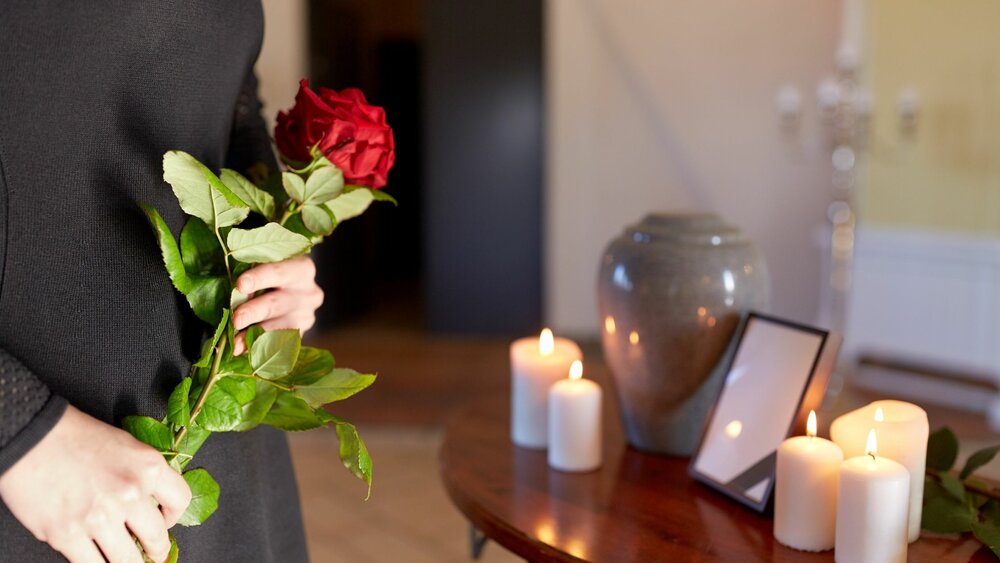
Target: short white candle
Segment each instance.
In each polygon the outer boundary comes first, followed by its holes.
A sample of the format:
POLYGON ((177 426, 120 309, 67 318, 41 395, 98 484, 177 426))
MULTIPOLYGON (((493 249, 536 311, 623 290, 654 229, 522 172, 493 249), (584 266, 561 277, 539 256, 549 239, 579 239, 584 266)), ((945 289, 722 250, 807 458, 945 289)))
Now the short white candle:
POLYGON ((569 371, 569 378, 556 382, 549 391, 549 439, 548 462, 552 468, 564 471, 582 472, 597 469, 602 462, 601 420, 602 390, 598 384, 590 380, 582 379, 582 362, 574 361, 569 371))
POLYGON ((511 439, 517 445, 530 448, 545 448, 548 443, 548 391, 552 384, 564 378, 572 362, 582 358, 581 350, 575 342, 565 338, 555 338, 551 330, 546 328, 538 338, 528 337, 519 339, 510 345, 511 379, 511 439))
POLYGON ((923 485, 926 468, 926 451, 929 432, 929 425, 926 412, 918 406, 906 402, 893 400, 884 400, 875 402, 837 418, 831 425, 831 439, 843 449, 846 458, 863 455, 864 451, 861 447, 869 430, 874 428, 878 435, 880 456, 893 460, 903 465, 910 472, 910 485, 908 539, 911 543, 919 538, 922 513, 923 485))
POLYGON ((797 436, 785 440, 777 451, 775 492, 774 535, 779 542, 791 548, 807 551, 821 551, 833 549, 835 540, 837 495, 840 468, 844 458, 841 448, 832 442, 816 436, 816 416, 814 411, 810 411, 807 427, 807 436, 797 436))
POLYGON ((839 485, 836 534, 835 559, 838 563, 905 563, 907 555, 907 529, 910 482, 910 474, 904 466, 892 460, 877 456, 877 442, 875 430, 870 428, 867 444, 867 455, 850 458, 841 465, 839 485))

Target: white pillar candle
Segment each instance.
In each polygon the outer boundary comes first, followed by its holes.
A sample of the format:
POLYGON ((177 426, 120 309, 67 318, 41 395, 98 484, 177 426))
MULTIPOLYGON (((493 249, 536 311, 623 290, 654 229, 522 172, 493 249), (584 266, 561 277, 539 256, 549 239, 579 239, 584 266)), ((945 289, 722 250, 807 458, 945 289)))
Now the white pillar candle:
POLYGON ((844 458, 841 448, 832 442, 816 436, 816 412, 810 411, 807 427, 807 436, 797 436, 785 440, 777 451, 775 492, 774 535, 779 542, 791 548, 807 551, 822 551, 833 549, 835 540, 837 495, 840 468, 844 458))
POLYGON ((602 390, 598 384, 590 380, 582 379, 582 362, 574 361, 570 369, 568 379, 563 379, 555 383, 549 391, 548 399, 549 403, 549 439, 548 462, 552 468, 564 471, 582 472, 597 469, 602 462, 601 423, 602 390))
POLYGON ((565 338, 555 338, 550 329, 544 329, 539 338, 529 337, 519 339, 510 345, 511 379, 511 438, 516 445, 531 448, 546 448, 548 441, 548 391, 552 384, 564 378, 572 363, 582 358, 581 350, 575 342, 565 338))
POLYGON ((919 538, 922 513, 923 485, 926 466, 926 451, 929 432, 929 425, 926 412, 918 406, 906 402, 891 400, 884 400, 875 402, 837 418, 831 426, 831 439, 843 449, 846 459, 864 454, 860 445, 864 444, 867 432, 874 427, 878 435, 880 455, 903 465, 910 472, 910 487, 908 539, 911 543, 919 538))
POLYGON ((867 454, 848 459, 841 465, 839 485, 836 534, 835 559, 838 563, 905 563, 907 555, 907 529, 910 480, 910 474, 904 466, 888 458, 877 456, 877 442, 875 429, 869 429, 867 454))

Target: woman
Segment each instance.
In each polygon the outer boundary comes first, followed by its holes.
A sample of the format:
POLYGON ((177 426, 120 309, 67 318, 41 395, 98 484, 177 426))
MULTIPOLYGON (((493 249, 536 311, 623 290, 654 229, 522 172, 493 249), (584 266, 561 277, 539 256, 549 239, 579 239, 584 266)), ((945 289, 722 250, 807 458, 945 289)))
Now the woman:
MULTIPOLYGON (((168 547, 167 530, 185 509, 191 492, 156 452, 117 428, 124 415, 164 416, 167 395, 197 355, 204 328, 169 284, 151 230, 136 203, 148 202, 160 211, 176 235, 185 219, 160 171, 162 153, 173 148, 185 151, 216 169, 224 166, 244 171, 258 162, 275 165, 257 97, 253 68, 263 34, 261 6, 237 0, 189 0, 60 2, 29 0, 6 0, 0 4, 0 486, 0 561, 95 561, 140 562, 133 534, 153 559, 164 560, 168 547)), ((202 449, 195 464, 209 469, 223 490, 219 511, 199 528, 174 528, 185 561, 302 561, 307 559, 293 472, 284 435, 268 428, 214 435, 202 449)), ((252 269, 237 281, 242 292, 271 290, 236 310, 238 328, 260 322, 267 328, 310 328, 322 298, 308 257, 252 269)))

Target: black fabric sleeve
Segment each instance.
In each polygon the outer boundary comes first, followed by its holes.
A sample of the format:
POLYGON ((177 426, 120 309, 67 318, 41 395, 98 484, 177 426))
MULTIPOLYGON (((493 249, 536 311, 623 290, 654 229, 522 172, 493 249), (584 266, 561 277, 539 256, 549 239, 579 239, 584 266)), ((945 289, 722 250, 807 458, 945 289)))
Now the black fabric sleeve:
POLYGON ((261 114, 262 104, 258 95, 258 81, 251 67, 245 76, 234 111, 233 124, 226 161, 226 166, 246 175, 252 180, 260 184, 269 175, 277 171, 277 163, 267 125, 261 114), (265 178, 259 177, 262 173, 265 178))
POLYGON ((61 417, 67 406, 66 400, 59 396, 51 393, 47 386, 20 362, 4 350, 0 348, 0 476, 12 466, 37 443, 42 439, 61 417))

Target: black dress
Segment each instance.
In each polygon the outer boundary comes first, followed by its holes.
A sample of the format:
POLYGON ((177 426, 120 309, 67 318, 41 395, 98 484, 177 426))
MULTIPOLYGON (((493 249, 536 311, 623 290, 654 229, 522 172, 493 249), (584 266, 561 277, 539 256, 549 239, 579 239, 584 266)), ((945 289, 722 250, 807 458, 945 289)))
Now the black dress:
MULTIPOLYGON (((158 209, 177 236, 185 219, 161 173, 161 155, 170 148, 187 151, 215 169, 225 166, 244 170, 258 160, 274 165, 266 128, 260 115, 252 69, 262 40, 263 18, 260 3, 241 0, 2 0, 0 10, 0 473, 9 468, 53 426, 67 403, 116 426, 129 413, 163 417, 167 395, 195 357, 205 328, 169 284, 151 230, 136 202, 148 202, 158 209)), ((295 481, 284 435, 264 427, 250 432, 213 435, 191 465, 206 467, 223 487, 219 511, 200 528, 175 528, 185 563, 232 561, 303 561, 307 559, 295 481)), ((0 502, 0 561, 59 561, 62 557, 28 533, 0 502)))

